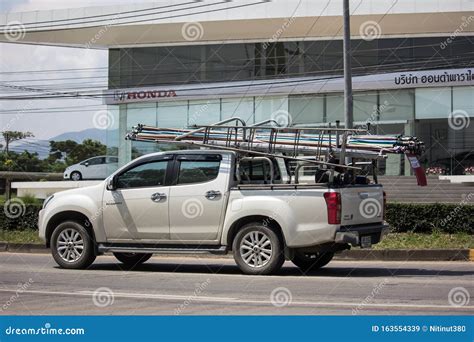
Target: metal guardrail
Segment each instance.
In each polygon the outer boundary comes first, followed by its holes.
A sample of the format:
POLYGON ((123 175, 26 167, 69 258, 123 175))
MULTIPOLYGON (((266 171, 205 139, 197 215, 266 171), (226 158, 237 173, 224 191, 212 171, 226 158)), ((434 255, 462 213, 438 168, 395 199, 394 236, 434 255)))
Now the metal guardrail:
POLYGON ((63 180, 63 174, 61 173, 32 172, 4 171, 0 171, 0 180, 5 180, 5 197, 8 201, 11 197, 11 182, 19 180, 35 181, 46 180, 63 180))

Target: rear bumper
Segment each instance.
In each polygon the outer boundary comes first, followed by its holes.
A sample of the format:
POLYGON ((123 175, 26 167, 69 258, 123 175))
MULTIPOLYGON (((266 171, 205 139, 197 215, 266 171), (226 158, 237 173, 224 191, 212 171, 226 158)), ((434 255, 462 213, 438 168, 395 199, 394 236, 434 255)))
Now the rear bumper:
POLYGON ((342 226, 336 230, 335 241, 337 243, 345 243, 350 244, 353 246, 360 246, 360 238, 363 236, 370 236, 373 245, 381 241, 385 235, 389 233, 389 228, 388 224, 384 223, 376 223, 376 224, 352 226, 342 226))

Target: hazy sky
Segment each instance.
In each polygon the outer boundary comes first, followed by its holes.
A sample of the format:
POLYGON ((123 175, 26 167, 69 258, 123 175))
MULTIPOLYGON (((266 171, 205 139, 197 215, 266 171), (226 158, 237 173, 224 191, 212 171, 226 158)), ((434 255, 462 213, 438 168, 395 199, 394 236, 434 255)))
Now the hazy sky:
MULTIPOLYGON (((7 72, 95 68, 107 68, 107 50, 64 48, 18 44, 0 44, 0 83, 4 85, 39 86, 49 86, 53 89, 61 89, 66 86, 64 82, 71 84, 72 80, 64 81, 48 81, 48 79, 68 77, 67 72, 53 72, 4 74, 7 72)), ((92 119, 95 112, 105 108, 102 104, 102 99, 94 100, 62 99, 64 100, 6 101, 0 101, 0 130, 32 131, 37 139, 46 139, 68 131, 78 131, 93 127, 92 119), (33 109, 47 109, 53 107, 69 107, 66 111, 58 113, 27 113, 33 109), (17 110, 27 109, 22 115, 17 110), (17 112, 6 114, 6 109, 10 113, 10 109, 17 112)), ((38 10, 48 10, 62 8, 94 6, 98 4, 97 0, 0 0, 0 12, 18 12, 38 10)), ((99 2, 100 6, 119 4, 142 3, 148 1, 115 0, 103 1, 99 2)), ((97 70, 84 72, 77 72, 69 76, 78 77, 84 77, 97 76, 97 70)), ((10 94, 12 90, 1 86, 0 94, 4 96, 10 94)), ((89 86, 83 79, 84 84, 78 86, 89 86)), ((102 85, 107 86, 105 77, 102 85)), ((105 69, 100 75, 106 75, 105 69)))

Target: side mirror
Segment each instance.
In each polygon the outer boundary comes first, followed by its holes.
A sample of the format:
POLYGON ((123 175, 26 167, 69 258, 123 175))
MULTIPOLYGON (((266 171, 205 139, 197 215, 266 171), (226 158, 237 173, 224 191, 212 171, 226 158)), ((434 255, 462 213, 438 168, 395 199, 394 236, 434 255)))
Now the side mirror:
POLYGON ((89 166, 89 162, 85 162, 84 164, 87 168, 89 166))
POLYGON ((107 190, 112 191, 116 189, 115 184, 114 177, 110 177, 108 178, 107 178, 106 182, 106 186, 107 190))

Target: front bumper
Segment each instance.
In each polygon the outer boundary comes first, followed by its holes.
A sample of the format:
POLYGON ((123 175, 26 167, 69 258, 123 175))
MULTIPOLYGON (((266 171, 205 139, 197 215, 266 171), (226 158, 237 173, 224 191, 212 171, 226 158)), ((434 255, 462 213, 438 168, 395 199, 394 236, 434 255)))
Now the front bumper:
POLYGON ((39 238, 46 242, 45 226, 43 221, 44 219, 44 215, 45 211, 46 210, 42 209, 39 211, 38 222, 39 234, 39 238))
POLYGON ((345 243, 349 244, 353 246, 361 246, 361 236, 370 236, 371 244, 375 244, 381 241, 385 235, 387 235, 389 231, 389 227, 387 223, 379 223, 367 225, 347 226, 342 226, 336 231, 335 242, 338 243, 345 243))

